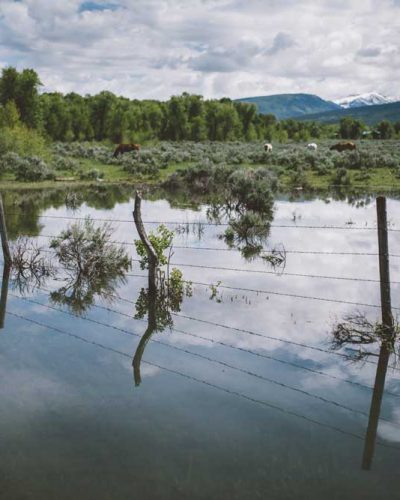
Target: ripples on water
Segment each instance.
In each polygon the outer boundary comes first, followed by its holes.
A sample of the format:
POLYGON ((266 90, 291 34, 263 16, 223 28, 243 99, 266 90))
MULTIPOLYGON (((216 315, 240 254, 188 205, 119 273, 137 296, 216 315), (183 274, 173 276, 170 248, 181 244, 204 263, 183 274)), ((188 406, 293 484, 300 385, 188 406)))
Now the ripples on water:
MULTIPOLYGON (((149 332, 148 315, 135 320, 137 299, 148 280, 136 261, 125 282, 117 284, 116 299, 94 297, 94 303, 81 316, 49 299, 50 291, 60 289, 61 271, 34 292, 21 295, 10 280, 4 330, 0 333, 1 408, 0 412, 2 499, 28 498, 141 498, 145 499, 212 498, 243 499, 398 498, 398 461, 400 454, 399 368, 390 358, 374 454, 370 471, 361 468, 378 356, 369 355, 361 362, 349 361, 343 354, 354 355, 354 345, 331 351, 331 328, 349 314, 360 311, 372 322, 380 319, 379 268, 377 250, 375 202, 357 205, 334 200, 277 201, 267 247, 282 246, 286 249, 286 268, 276 272, 260 258, 248 262, 219 237, 224 227, 198 223, 207 220, 207 206, 173 208, 165 198, 144 201, 141 212, 145 221, 182 222, 171 261, 180 264, 185 279, 193 281, 191 297, 184 297, 181 306, 169 310, 168 327, 163 331, 149 332), (132 363, 135 354, 140 361, 140 380, 136 379, 132 363), (342 226, 353 229, 300 228, 295 226, 342 226), (214 290, 198 283, 218 285, 214 290)), ((69 224, 67 217, 120 220, 113 223, 115 241, 130 243, 126 248, 137 259, 133 242, 137 235, 132 217, 133 198, 106 194, 100 200, 88 193, 82 195, 87 202, 74 209, 57 200, 46 200, 32 207, 28 199, 23 207, 13 205, 13 195, 4 195, 10 236, 28 235, 43 246, 69 224)), ((391 257, 392 307, 399 307, 400 257, 391 257)), ((400 201, 388 199, 388 216, 392 229, 399 229, 400 201)), ((399 254, 400 231, 389 233, 390 253, 399 254)), ((373 354, 379 354, 378 342, 366 349, 373 354)))

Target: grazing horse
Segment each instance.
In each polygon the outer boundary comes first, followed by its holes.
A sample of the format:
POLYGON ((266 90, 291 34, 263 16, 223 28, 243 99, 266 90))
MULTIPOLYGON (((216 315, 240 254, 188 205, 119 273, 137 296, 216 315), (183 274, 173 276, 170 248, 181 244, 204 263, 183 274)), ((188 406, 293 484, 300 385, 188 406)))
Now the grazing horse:
POLYGON ((273 149, 272 144, 268 143, 265 143, 264 146, 264 151, 267 152, 272 152, 273 149))
POLYGON ((140 150, 140 145, 138 144, 130 143, 128 144, 119 144, 115 150, 113 156, 115 158, 116 158, 120 155, 125 153, 135 151, 139 154, 140 150))
POLYGON ((354 150, 356 150, 356 144, 353 142, 349 141, 345 142, 347 141, 343 142, 341 142, 334 145, 330 147, 330 150, 334 150, 340 152, 354 150))
POLYGON ((307 149, 310 150, 316 151, 318 148, 317 144, 315 143, 310 143, 307 145, 307 149))

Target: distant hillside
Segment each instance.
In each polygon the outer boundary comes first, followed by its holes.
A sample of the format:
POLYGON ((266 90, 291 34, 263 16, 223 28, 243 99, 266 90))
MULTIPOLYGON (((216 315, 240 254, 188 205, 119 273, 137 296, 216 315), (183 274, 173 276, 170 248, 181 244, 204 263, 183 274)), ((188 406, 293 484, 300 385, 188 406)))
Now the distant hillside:
POLYGON ((369 125, 373 125, 382 120, 388 120, 393 122, 400 121, 400 102, 394 102, 394 103, 357 107, 358 108, 341 109, 334 111, 330 111, 321 113, 317 113, 299 117, 296 119, 303 121, 318 121, 318 122, 331 124, 339 122, 343 117, 350 116, 356 119, 362 120, 364 122, 369 125))
POLYGON ((340 106, 330 101, 326 101, 315 95, 309 94, 278 94, 276 95, 253 97, 237 99, 237 101, 251 103, 256 105, 260 113, 265 114, 273 114, 279 119, 296 118, 308 114, 320 113, 335 110, 341 110, 340 106))

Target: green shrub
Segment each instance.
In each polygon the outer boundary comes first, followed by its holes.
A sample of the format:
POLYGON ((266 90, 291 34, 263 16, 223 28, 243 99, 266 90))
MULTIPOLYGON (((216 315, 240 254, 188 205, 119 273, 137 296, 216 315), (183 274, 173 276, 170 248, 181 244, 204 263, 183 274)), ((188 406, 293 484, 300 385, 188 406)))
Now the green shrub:
POLYGON ((17 164, 15 168, 15 174, 16 180, 28 182, 36 181, 53 180, 55 179, 55 173, 49 169, 45 162, 39 157, 29 157, 27 158, 20 158, 20 160, 17 164))
POLYGON ((99 170, 94 168, 87 171, 80 171, 79 174, 79 178, 82 180, 96 180, 101 179, 104 177, 104 173, 99 171, 99 170))
POLYGON ((10 151, 1 156, 0 157, 0 174, 2 174, 6 172, 11 172, 15 171, 15 170, 22 160, 20 156, 17 153, 10 151))
POLYGON ((56 156, 53 160, 52 165, 55 170, 64 171, 62 170, 69 171, 76 171, 79 167, 79 162, 76 160, 72 158, 63 156, 56 156))
MULTIPOLYGON (((170 230, 162 224, 157 227, 156 234, 152 231, 149 233, 148 238, 155 251, 157 255, 158 259, 160 265, 165 265, 169 262, 167 258, 164 254, 164 251, 170 248, 173 240, 174 232, 170 230)), ((145 246, 142 241, 139 239, 134 241, 136 250, 140 258, 140 266, 142 270, 148 269, 149 265, 149 261, 147 252, 145 246)))

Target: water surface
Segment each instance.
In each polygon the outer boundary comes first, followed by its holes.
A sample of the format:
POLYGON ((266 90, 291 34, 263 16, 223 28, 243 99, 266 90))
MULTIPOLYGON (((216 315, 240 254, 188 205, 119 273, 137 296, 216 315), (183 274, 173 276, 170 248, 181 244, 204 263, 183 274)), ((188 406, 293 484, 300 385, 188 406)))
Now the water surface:
MULTIPOLYGON (((121 499, 130 498, 153 499, 265 499, 355 499, 400 498, 398 472, 400 450, 399 369, 390 358, 371 470, 361 469, 378 356, 366 356, 362 362, 350 361, 340 354, 353 354, 355 346, 345 346, 339 351, 331 351, 332 327, 346 315, 358 311, 374 322, 380 319, 379 269, 377 253, 376 210, 373 199, 356 202, 328 199, 277 200, 267 247, 286 248, 286 268, 275 270, 260 258, 248 262, 219 237, 226 226, 207 225, 207 205, 192 207, 154 196, 143 202, 142 212, 148 230, 157 225, 151 222, 180 222, 171 261, 179 264, 185 279, 193 281, 193 296, 184 298, 179 308, 169 311, 169 327, 150 336, 141 353, 140 383, 135 379, 132 361, 148 326, 147 315, 135 320, 137 297, 147 285, 147 276, 135 260, 126 281, 117 286, 118 301, 94 296, 94 303, 81 316, 49 299, 49 291, 59 289, 63 272, 30 293, 21 294, 10 279, 4 328, 0 333, 0 433, 3 441, 0 457, 1 499, 121 499), (221 282, 214 297, 209 285, 221 282)), ((27 235, 48 249, 49 240, 72 222, 69 218, 113 219, 114 239, 125 244, 133 258, 137 258, 132 242, 138 237, 132 218, 133 194, 116 190, 111 193, 82 192, 80 202, 73 207, 60 193, 31 194, 22 205, 15 193, 4 193, 10 238, 27 235)), ((391 257, 392 306, 399 308, 400 257, 391 257)), ((400 201, 388 199, 390 229, 399 229, 400 201)), ((400 232, 389 232, 390 253, 399 254, 400 232)), ((367 347, 372 354, 379 354, 379 343, 367 347)))

